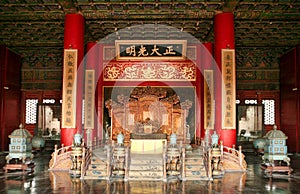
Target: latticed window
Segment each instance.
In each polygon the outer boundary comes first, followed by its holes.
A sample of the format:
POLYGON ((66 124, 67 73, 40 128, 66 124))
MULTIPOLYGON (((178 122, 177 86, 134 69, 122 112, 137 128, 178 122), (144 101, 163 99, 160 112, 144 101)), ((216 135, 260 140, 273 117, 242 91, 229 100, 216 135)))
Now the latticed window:
POLYGON ((245 104, 257 104, 257 100, 252 99, 250 100, 246 99, 245 102, 245 104))
POLYGON ((274 125, 275 123, 275 100, 262 100, 262 104, 264 104, 264 124, 267 125, 274 125))
POLYGON ((43 103, 46 104, 54 104, 55 103, 55 99, 43 99, 43 103))
POLYGON ((26 99, 26 104, 25 123, 28 124, 36 124, 37 113, 37 109, 38 99, 26 99))

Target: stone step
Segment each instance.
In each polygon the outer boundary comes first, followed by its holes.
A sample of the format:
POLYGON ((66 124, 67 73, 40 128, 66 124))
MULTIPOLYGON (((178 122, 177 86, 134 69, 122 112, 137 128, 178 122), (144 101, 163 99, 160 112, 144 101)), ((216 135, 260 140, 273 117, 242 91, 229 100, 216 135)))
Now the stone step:
POLYGON ((106 165, 107 163, 107 159, 106 158, 102 159, 96 157, 92 157, 91 160, 91 164, 95 164, 100 165, 98 164, 106 165))
POLYGON ((148 171, 138 171, 130 170, 128 176, 131 177, 142 177, 140 178, 146 177, 150 178, 151 177, 163 177, 163 171, 154 171, 156 170, 148 171))
POLYGON ((88 167, 89 170, 106 170, 107 169, 107 165, 105 164, 90 164, 88 167))
POLYGON ((88 180, 97 180, 95 179, 100 180, 108 180, 107 176, 97 176, 93 175, 89 176, 91 175, 86 175, 86 177, 85 175, 83 179, 88 180))
POLYGON ((192 159, 202 159, 203 157, 203 155, 195 155, 197 154, 193 155, 188 154, 188 155, 185 156, 185 158, 192 159))
POLYGON ((186 171, 185 174, 186 177, 206 177, 207 176, 206 171, 202 171, 197 170, 193 171, 186 171))
POLYGON ((162 161, 158 160, 131 160, 131 165, 153 165, 151 164, 156 165, 163 165, 163 161, 161 160, 162 161))
POLYGON ((107 176, 107 174, 106 170, 96 170, 92 169, 94 170, 87 170, 86 172, 86 176, 103 176, 103 177, 107 176))
POLYGON ((186 166, 187 164, 194 165, 203 165, 204 163, 203 159, 187 159, 186 157, 185 162, 186 166))
POLYGON ((197 170, 206 171, 206 169, 204 165, 186 165, 185 167, 185 171, 193 171, 197 170))
MULTIPOLYGON (((137 176, 139 177, 128 177, 128 180, 133 181, 162 181, 163 179, 163 177, 158 176, 160 177, 141 177, 137 176)), ((149 193, 149 191, 145 192, 142 193, 149 193)))
POLYGON ((136 159, 162 159, 163 157, 163 155, 161 154, 131 154, 130 157, 136 159))
POLYGON ((163 170, 163 165, 156 165, 150 164, 152 165, 135 164, 136 165, 130 165, 129 169, 131 170, 138 171, 138 170, 143 171, 159 170, 163 170))
POLYGON ((93 150, 93 156, 92 157, 103 159, 107 158, 107 154, 106 151, 102 151, 94 152, 93 150))
POLYGON ((133 165, 151 165, 151 164, 155 165, 155 164, 159 165, 163 165, 163 159, 161 158, 139 158, 131 157, 130 164, 133 165))

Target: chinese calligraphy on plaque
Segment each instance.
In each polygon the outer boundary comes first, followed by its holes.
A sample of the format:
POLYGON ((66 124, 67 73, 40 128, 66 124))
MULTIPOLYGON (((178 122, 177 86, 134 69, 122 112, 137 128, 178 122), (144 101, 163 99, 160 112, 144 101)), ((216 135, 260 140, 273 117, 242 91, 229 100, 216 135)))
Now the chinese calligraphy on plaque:
POLYGON ((205 79, 204 88, 204 115, 205 113, 204 120, 204 125, 205 129, 214 129, 214 121, 215 115, 214 117, 215 112, 214 111, 214 87, 213 70, 204 70, 204 81, 205 79))
POLYGON ((225 129, 235 129, 236 127, 236 113, 235 115, 236 109, 236 96, 235 89, 236 91, 235 70, 235 50, 233 49, 223 49, 222 52, 222 82, 223 80, 222 87, 222 106, 223 104, 222 111, 222 128, 225 129))
POLYGON ((116 52, 117 60, 149 60, 158 59, 163 60, 161 59, 174 60, 181 60, 185 59, 186 53, 186 40, 167 40, 169 41, 163 40, 134 40, 136 41, 124 40, 125 41, 119 40, 121 41, 116 41, 116 52))
POLYGON ((76 118, 76 84, 77 62, 77 50, 75 49, 64 49, 63 79, 62 102, 62 128, 75 128, 76 118))
POLYGON ((85 77, 85 113, 84 128, 87 129, 94 129, 94 105, 95 81, 95 70, 86 70, 85 77))

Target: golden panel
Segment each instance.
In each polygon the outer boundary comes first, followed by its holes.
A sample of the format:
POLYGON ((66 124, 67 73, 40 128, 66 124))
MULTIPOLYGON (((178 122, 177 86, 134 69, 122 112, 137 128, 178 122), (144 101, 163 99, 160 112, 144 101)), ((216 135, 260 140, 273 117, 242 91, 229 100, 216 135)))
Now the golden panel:
POLYGON ((85 106, 84 112, 85 110, 84 128, 87 129, 94 129, 94 121, 95 103, 95 94, 94 96, 95 90, 95 70, 86 70, 85 81, 85 104, 84 108, 85 106))
POLYGON ((104 81, 142 81, 140 80, 155 81, 159 80, 168 81, 196 81, 196 67, 194 63, 189 61, 180 62, 176 61, 172 62, 168 61, 164 62, 142 62, 134 62, 136 63, 128 62, 112 62, 105 64, 103 72, 103 77, 104 81))
POLYGON ((214 111, 214 74, 213 70, 204 70, 204 81, 205 79, 204 86, 204 128, 207 129, 213 129, 214 127, 215 112, 214 111))
POLYGON ((66 49, 64 50, 63 79, 62 101, 62 128, 75 128, 76 120, 76 94, 77 82, 76 78, 77 68, 77 49, 66 49))
POLYGON ((222 129, 236 129, 236 86, 235 61, 235 50, 233 49, 222 49, 222 129))

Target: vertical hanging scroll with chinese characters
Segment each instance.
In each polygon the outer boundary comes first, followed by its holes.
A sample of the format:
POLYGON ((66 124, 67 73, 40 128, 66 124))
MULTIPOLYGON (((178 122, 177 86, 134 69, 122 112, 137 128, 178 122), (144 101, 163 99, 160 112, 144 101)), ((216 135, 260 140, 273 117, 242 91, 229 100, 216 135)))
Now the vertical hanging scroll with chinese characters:
POLYGON ((64 58, 63 77, 64 83, 63 81, 62 100, 62 128, 75 128, 76 122, 76 86, 77 60, 77 49, 65 49, 64 52, 64 58))
POLYGON ((85 77, 85 103, 84 105, 85 109, 85 113, 84 128, 87 129, 94 129, 94 105, 95 79, 95 70, 86 70, 85 77))
POLYGON ((222 49, 222 82, 223 80, 222 87, 222 119, 222 128, 225 129, 236 129, 236 121, 235 123, 236 117, 236 89, 235 68, 235 50, 233 49, 222 49))
POLYGON ((214 120, 215 116, 214 107, 214 83, 213 74, 213 70, 204 70, 204 81, 205 79, 204 88, 204 128, 207 129, 213 129, 214 127, 214 120))

